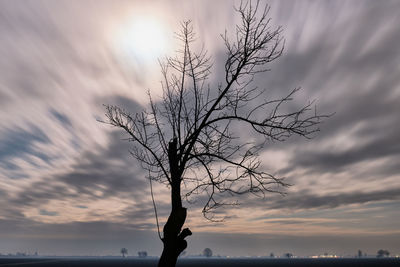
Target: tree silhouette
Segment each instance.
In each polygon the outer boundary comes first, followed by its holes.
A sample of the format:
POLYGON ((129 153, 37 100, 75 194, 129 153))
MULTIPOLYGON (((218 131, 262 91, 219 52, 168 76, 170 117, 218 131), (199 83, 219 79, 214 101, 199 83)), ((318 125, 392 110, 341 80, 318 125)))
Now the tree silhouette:
POLYGON ((387 258, 390 254, 391 253, 387 250, 385 250, 381 249, 377 251, 377 257, 379 258, 384 257, 386 256, 387 258))
POLYGON ((211 249, 209 248, 205 248, 203 251, 203 256, 207 257, 211 257, 213 254, 211 249))
POLYGON ((128 250, 126 248, 122 248, 120 251, 120 253, 121 253, 124 258, 126 253, 127 254, 128 254, 128 250))
POLYGON ((143 258, 147 257, 148 253, 147 255, 147 251, 140 251, 139 250, 138 255, 140 258, 143 258))
POLYGON ((288 258, 292 258, 293 256, 293 254, 291 253, 286 253, 285 252, 284 257, 288 258))
POLYGON ((317 131, 322 116, 313 111, 311 102, 294 111, 285 106, 299 89, 294 89, 283 97, 276 99, 266 99, 265 90, 254 86, 252 82, 255 76, 268 71, 268 64, 281 56, 284 46, 281 27, 272 28, 268 16, 269 6, 261 7, 258 2, 254 3, 248 2, 240 5, 236 10, 241 19, 232 37, 226 32, 221 36, 226 48, 223 80, 214 86, 208 82, 212 67, 211 59, 205 49, 194 51, 195 34, 190 21, 182 22, 182 30, 176 35, 183 45, 175 57, 168 57, 160 63, 163 79, 162 83, 163 95, 161 101, 154 100, 149 92, 149 108, 133 115, 117 106, 106 105, 106 123, 122 128, 128 134, 133 146, 131 153, 148 173, 148 179, 164 184, 171 190, 171 211, 163 230, 162 240, 164 247, 158 266, 175 266, 178 256, 187 246, 186 237, 193 233, 187 228, 182 229, 186 219, 186 209, 182 204, 182 198, 189 202, 199 194, 206 197, 202 211, 204 216, 210 220, 218 220, 213 212, 218 207, 237 204, 232 197, 249 193, 262 197, 267 193, 282 193, 282 188, 288 185, 282 179, 264 171, 258 153, 268 141, 283 141, 293 135, 297 135, 309 138, 317 131), (236 127, 250 130, 263 139, 254 141, 235 135, 236 127))

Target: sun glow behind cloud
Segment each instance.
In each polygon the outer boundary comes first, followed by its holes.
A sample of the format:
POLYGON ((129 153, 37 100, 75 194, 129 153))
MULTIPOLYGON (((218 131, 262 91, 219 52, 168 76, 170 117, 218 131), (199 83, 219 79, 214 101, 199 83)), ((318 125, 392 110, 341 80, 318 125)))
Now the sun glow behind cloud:
POLYGON ((138 88, 132 97, 141 103, 147 102, 148 98, 147 92, 149 89, 154 97, 162 94, 159 82, 162 80, 159 63, 159 59, 163 59, 166 55, 173 55, 176 48, 174 38, 174 28, 168 16, 154 9, 149 10, 142 6, 140 9, 122 11, 111 23, 107 25, 106 34, 110 50, 114 56, 115 62, 120 68, 121 72, 127 79, 136 81, 132 87, 138 88))
POLYGON ((157 62, 157 58, 164 56, 167 52, 169 45, 166 27, 157 19, 153 17, 143 16, 132 16, 127 22, 120 26, 120 29, 116 30, 115 45, 124 58, 134 64, 143 64, 148 65, 157 62))

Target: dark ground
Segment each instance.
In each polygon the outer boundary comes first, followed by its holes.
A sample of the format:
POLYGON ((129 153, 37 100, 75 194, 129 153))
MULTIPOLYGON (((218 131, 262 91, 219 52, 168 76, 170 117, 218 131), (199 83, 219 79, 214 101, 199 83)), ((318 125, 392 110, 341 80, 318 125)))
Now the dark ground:
MULTIPOLYGON (((263 266, 268 267, 295 267, 332 266, 371 267, 400 266, 400 258, 370 259, 252 259, 248 258, 244 259, 221 259, 217 258, 205 259, 197 258, 199 259, 179 259, 177 266, 182 267, 190 266, 195 267, 217 266, 226 267, 230 266, 234 267, 245 266, 259 267, 263 266)), ((49 267, 108 267, 131 266, 146 267, 157 266, 157 259, 153 258, 148 259, 126 258, 64 258, 58 257, 56 258, 0 258, 0 267, 5 266, 19 266, 36 267, 40 266, 49 267)))

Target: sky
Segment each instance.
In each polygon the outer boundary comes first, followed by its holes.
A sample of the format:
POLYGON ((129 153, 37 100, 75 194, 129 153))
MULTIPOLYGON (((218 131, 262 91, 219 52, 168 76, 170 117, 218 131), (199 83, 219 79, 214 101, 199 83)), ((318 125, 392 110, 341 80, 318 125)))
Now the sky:
MULTIPOLYGON (((192 20, 199 44, 206 47, 214 62, 210 83, 211 87, 223 79, 223 61, 226 54, 220 34, 226 31, 233 31, 239 17, 233 8, 237 1, 0 1, 0 253, 37 252, 42 255, 118 255, 121 248, 126 247, 131 256, 144 249, 151 255, 159 255, 163 246, 158 238, 148 182, 141 167, 129 154, 129 146, 122 132, 98 121, 105 118, 104 104, 118 105, 134 113, 146 107, 148 89, 156 99, 161 94, 158 58, 176 53, 177 41, 174 36, 183 20, 192 20)), ((240 206, 219 210, 220 214, 227 217, 224 222, 214 223, 203 218, 201 212, 201 197, 196 204, 183 203, 188 209, 187 225, 194 233, 188 240, 187 254, 199 254, 208 246, 216 255, 247 256, 280 255, 289 252, 302 256, 324 254, 355 255, 359 249, 373 256, 380 248, 389 250, 392 255, 400 254, 400 32, 400 0, 306 1, 281 0, 269 1, 271 24, 284 28, 285 50, 281 57, 270 64, 271 71, 258 76, 254 82, 265 90, 265 95, 282 96, 298 86, 302 88, 291 104, 296 107, 315 99, 317 110, 323 114, 336 113, 321 124, 321 131, 310 140, 295 137, 283 142, 269 143, 261 153, 262 168, 288 180, 292 185, 285 196, 270 194, 264 199, 248 196, 239 197, 240 206)), ((168 188, 154 184, 155 198, 161 222, 165 222, 169 211, 168 188)))

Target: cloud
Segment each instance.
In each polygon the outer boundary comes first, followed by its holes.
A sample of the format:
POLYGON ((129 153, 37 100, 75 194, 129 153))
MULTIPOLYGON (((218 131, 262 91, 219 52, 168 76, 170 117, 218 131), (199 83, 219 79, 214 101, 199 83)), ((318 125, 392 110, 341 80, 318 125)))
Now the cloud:
POLYGON ((49 160, 48 156, 42 153, 34 148, 34 143, 48 143, 50 141, 44 132, 38 128, 33 126, 30 131, 20 130, 11 130, 5 133, 0 141, 0 160, 5 161, 10 158, 15 157, 22 157, 26 154, 32 154, 41 158, 44 160, 49 160))
MULTIPOLYGON (((107 136, 105 144, 92 150, 87 147, 83 147, 83 151, 72 162, 66 169, 57 169, 40 177, 32 175, 27 176, 23 183, 14 182, 18 187, 10 195, 4 194, 4 204, 10 208, 4 210, 3 216, 8 216, 12 210, 19 211, 21 216, 48 223, 55 222, 49 217, 57 217, 58 222, 74 220, 74 216, 80 220, 98 221, 107 217, 113 221, 122 221, 132 224, 141 224, 146 225, 145 221, 153 218, 153 208, 150 197, 148 184, 138 162, 129 154, 129 143, 124 140, 126 136, 121 131, 107 131, 107 136), (52 213, 54 209, 64 211, 60 214, 52 213), (108 203, 112 206, 103 208, 101 203, 108 203), (104 214, 105 209, 109 211, 108 215, 104 214)), ((134 112, 142 108, 134 101, 121 96, 103 98, 110 104, 118 104, 134 112)), ((74 125, 70 121, 68 116, 54 111, 49 112, 56 117, 56 122, 60 122, 63 127, 67 127, 71 131, 75 131, 74 125)), ((97 123, 99 128, 110 129, 109 125, 97 123)), ((29 149, 29 138, 27 144, 26 154, 33 154, 29 149)), ((158 197, 159 205, 163 205, 163 199, 162 195, 158 197)), ((160 212, 164 216, 167 209, 163 207, 160 212)), ((146 228, 154 227, 154 222, 152 221, 146 228)), ((19 135, 13 134, 14 138, 18 139, 19 135)), ((11 152, 5 156, 14 156, 11 152)), ((37 139, 38 134, 33 136, 37 139)), ((27 171, 23 169, 18 168, 22 171, 27 171)))
MULTIPOLYGON (((89 220, 93 219, 98 220, 96 210, 102 207, 96 207, 96 201, 103 200, 120 199, 122 202, 120 207, 116 207, 115 212, 123 212, 128 202, 131 205, 137 205, 138 215, 148 215, 146 210, 151 211, 152 206, 150 201, 148 189, 148 184, 145 179, 145 175, 137 165, 133 164, 135 161, 130 155, 126 144, 120 139, 121 135, 115 131, 110 133, 110 141, 109 146, 95 153, 88 151, 82 154, 70 168, 67 172, 63 171, 50 177, 46 177, 23 188, 13 197, 9 199, 9 203, 18 209, 28 212, 30 216, 34 216, 27 210, 43 207, 52 203, 61 209, 66 209, 65 205, 74 205, 73 203, 80 203, 79 205, 75 204, 79 209, 85 207, 87 215, 94 210, 93 216, 86 216, 89 220)), ((39 215, 51 215, 44 211, 47 209, 39 209, 39 215)), ((137 216, 136 219, 153 217, 151 216, 137 216)), ((131 216, 132 222, 135 216, 131 216)))
MULTIPOLYGON (((381 130, 387 128, 382 126, 382 129, 374 129, 373 126, 367 125, 359 130, 357 132, 352 138, 361 140, 357 143, 355 142, 353 146, 345 148, 339 147, 330 150, 314 148, 299 149, 296 154, 292 158, 289 164, 292 165, 307 168, 314 171, 323 172, 337 172, 353 164, 357 163, 385 158, 398 158, 400 155, 400 146, 397 141, 398 137, 400 134, 400 128, 397 123, 395 118, 390 122, 391 117, 386 117, 388 121, 387 124, 392 125, 387 131, 381 130)), ((372 120, 369 123, 374 124, 372 120)))
POLYGON ((276 199, 271 203, 267 204, 270 208, 275 209, 291 209, 295 210, 299 209, 328 208, 335 208, 348 205, 355 204, 363 204, 371 202, 382 201, 389 201, 398 200, 400 197, 400 188, 394 188, 380 191, 360 192, 355 191, 348 193, 327 194, 319 196, 315 194, 311 194, 307 192, 300 192, 288 195, 282 198, 276 199))
POLYGON ((67 128, 73 127, 72 126, 72 124, 69 118, 68 119, 68 115, 63 114, 54 109, 51 109, 50 112, 50 114, 56 118, 60 124, 67 128))

